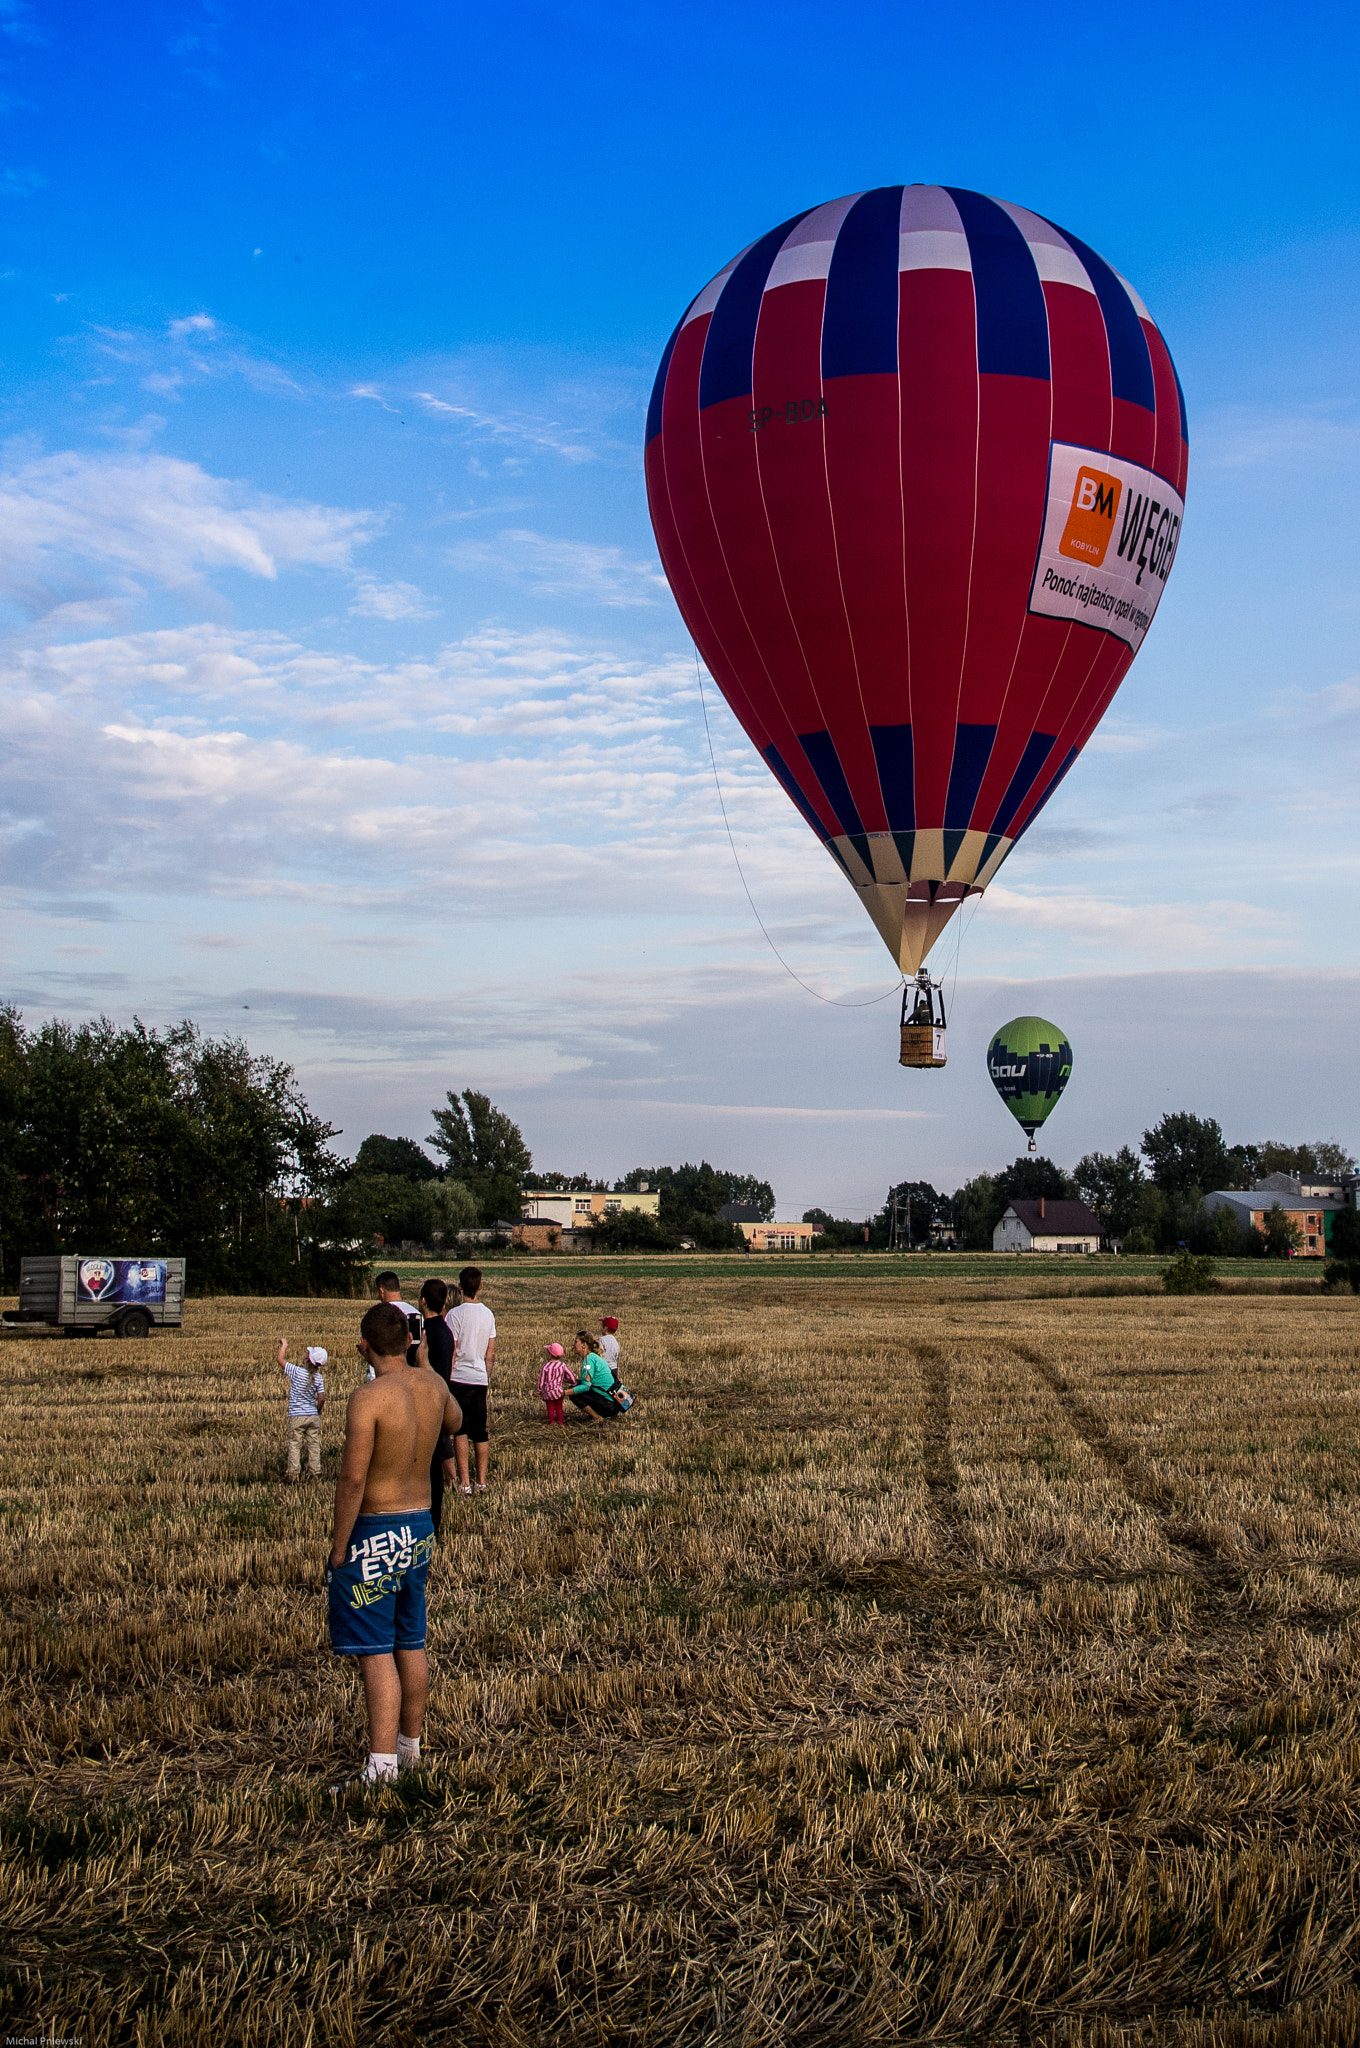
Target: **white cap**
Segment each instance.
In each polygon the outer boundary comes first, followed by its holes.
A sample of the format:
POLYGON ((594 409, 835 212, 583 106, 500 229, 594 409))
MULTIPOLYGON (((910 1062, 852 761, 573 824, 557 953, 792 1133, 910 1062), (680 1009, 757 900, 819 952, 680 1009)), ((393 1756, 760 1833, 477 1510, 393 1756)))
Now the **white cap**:
POLYGON ((328 1352, 324 1347, 316 1346, 308 1346, 306 1354, 308 1363, 315 1368, 323 1366, 328 1362, 328 1352))

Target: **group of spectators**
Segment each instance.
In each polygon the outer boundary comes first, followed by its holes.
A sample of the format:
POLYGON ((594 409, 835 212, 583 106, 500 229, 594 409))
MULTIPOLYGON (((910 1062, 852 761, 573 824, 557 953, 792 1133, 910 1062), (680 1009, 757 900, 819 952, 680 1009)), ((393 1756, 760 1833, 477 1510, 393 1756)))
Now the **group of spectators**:
MULTIPOLYGON (((403 1299, 399 1275, 389 1269, 376 1276, 377 1297, 405 1317, 409 1334, 408 1365, 427 1364, 455 1394, 463 1424, 455 1435, 441 1434, 430 1465, 431 1513, 435 1535, 440 1534, 445 1493, 453 1488, 465 1496, 486 1492, 489 1466, 488 1393, 494 1378, 496 1346, 495 1317, 481 1299, 482 1271, 470 1265, 462 1270, 455 1287, 433 1276, 422 1284, 417 1307, 403 1299)), ((632 1403, 619 1377, 618 1317, 602 1316, 599 1336, 580 1328, 573 1341, 573 1363, 560 1343, 546 1344, 538 1386, 549 1425, 565 1423, 564 1402, 568 1400, 585 1416, 602 1421, 617 1419, 632 1403)), ((278 1348, 278 1362, 289 1382, 287 1480, 300 1481, 302 1450, 306 1448, 310 1475, 321 1477, 320 1420, 327 1399, 323 1371, 329 1356, 322 1346, 307 1346, 305 1366, 289 1362, 286 1339, 278 1348)))
MULTIPOLYGON (((399 1277, 391 1270, 377 1276, 379 1300, 362 1318, 358 1347, 368 1373, 349 1399, 326 1578, 329 1633, 334 1654, 358 1659, 369 1725, 369 1756, 352 1786, 383 1784, 421 1763, 421 1738, 428 1688, 425 1582, 441 1525, 445 1491, 454 1486, 464 1495, 486 1491, 489 1456, 487 1400, 496 1364, 496 1320, 481 1299, 482 1273, 466 1266, 454 1292, 441 1278, 424 1281, 416 1308, 402 1298, 399 1277)), ((565 1397, 594 1421, 614 1420, 633 1404, 619 1377, 618 1319, 604 1316, 599 1338, 582 1328, 574 1338, 575 1368, 568 1363, 561 1343, 547 1344, 539 1385, 551 1424, 562 1423, 565 1397)), ((308 1346, 305 1365, 290 1363, 285 1339, 276 1354, 289 1385, 288 1478, 299 1481, 304 1445, 311 1475, 320 1478, 320 1418, 326 1402, 324 1347, 308 1346)))
POLYGON ((556 1342, 545 1345, 538 1386, 539 1397, 545 1402, 548 1425, 564 1425, 564 1398, 589 1417, 606 1421, 615 1419, 632 1406, 632 1398, 622 1384, 619 1371, 618 1317, 609 1314, 601 1319, 601 1334, 597 1337, 581 1328, 573 1339, 574 1365, 567 1359, 563 1346, 556 1342))

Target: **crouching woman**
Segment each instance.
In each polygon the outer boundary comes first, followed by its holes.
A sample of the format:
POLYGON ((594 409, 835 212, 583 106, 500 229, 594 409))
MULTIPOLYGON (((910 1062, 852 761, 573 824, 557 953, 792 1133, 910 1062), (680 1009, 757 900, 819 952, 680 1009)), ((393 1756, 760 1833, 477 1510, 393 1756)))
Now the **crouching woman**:
POLYGON ((568 1389, 568 1398, 577 1409, 603 1420, 616 1419, 620 1411, 612 1396, 614 1374, 609 1362, 593 1348, 594 1340, 589 1331, 579 1330, 574 1341, 574 1349, 579 1377, 578 1384, 568 1389))

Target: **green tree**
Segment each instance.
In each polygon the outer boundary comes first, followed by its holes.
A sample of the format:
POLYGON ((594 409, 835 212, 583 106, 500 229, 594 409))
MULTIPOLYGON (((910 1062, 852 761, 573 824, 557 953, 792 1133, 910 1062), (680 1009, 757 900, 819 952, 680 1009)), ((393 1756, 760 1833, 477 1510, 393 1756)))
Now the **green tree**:
POLYGON ((638 1192, 643 1184, 660 1192, 659 1221, 663 1234, 675 1240, 683 1236, 710 1249, 738 1248, 743 1241, 738 1228, 720 1219, 717 1212, 729 1202, 744 1202, 756 1207, 763 1221, 774 1216, 775 1202, 772 1185, 755 1177, 715 1168, 704 1160, 698 1165, 635 1167, 616 1186, 615 1192, 638 1192))
POLYGON ((872 1224, 872 1243, 886 1248, 895 1241, 900 1245, 924 1246, 930 1243, 933 1223, 946 1221, 950 1210, 949 1202, 928 1183, 921 1181, 906 1181, 890 1188, 885 1203, 872 1224))
POLYGON ((1143 1133, 1141 1150, 1148 1163, 1151 1180, 1169 1195, 1206 1194, 1229 1185, 1233 1169, 1218 1122, 1211 1118, 1201 1118, 1189 1112, 1166 1113, 1153 1128, 1143 1133))
POLYGON ((1089 1153, 1078 1162, 1072 1177, 1078 1193, 1099 1218, 1105 1235, 1121 1242, 1136 1225, 1139 1199, 1146 1181, 1141 1162, 1130 1146, 1125 1145, 1115 1154, 1089 1153))
POLYGON ((1163 1285, 1166 1292, 1174 1294, 1204 1293, 1214 1291, 1216 1286, 1212 1259, 1205 1256, 1197 1256, 1189 1251, 1183 1251, 1172 1261, 1163 1274, 1163 1285))
POLYGON ((351 1175, 337 1204, 337 1227, 367 1242, 380 1239, 387 1244, 411 1242, 436 1247, 479 1223, 479 1211, 476 1199, 463 1183, 445 1179, 418 1182, 399 1175, 357 1174, 351 1175))
POLYGON ((961 1244, 965 1249, 992 1250, 992 1233, 1005 1207, 1005 1200, 998 1202, 995 1179, 992 1175, 982 1174, 966 1182, 954 1195, 952 1205, 954 1226, 961 1244))
POLYGON ((1285 1258, 1291 1256, 1301 1240, 1301 1232, 1293 1217, 1277 1205, 1273 1205, 1263 1218, 1263 1227, 1259 1234, 1263 1242, 1264 1257, 1285 1258))
POLYGON ((1248 1223, 1245 1230, 1235 1212, 1227 1207, 1222 1207, 1208 1214, 1206 1226, 1202 1233, 1196 1233, 1196 1249, 1212 1257, 1239 1257, 1252 1255, 1256 1247, 1245 1239, 1255 1239, 1257 1234, 1248 1223))
POLYGON ((0 1174, 0 1218, 6 1222, 5 1254, 101 1250, 186 1256, 190 1288, 200 1291, 348 1291, 357 1284, 363 1265, 336 1247, 324 1248, 313 1229, 344 1173, 328 1142, 337 1133, 311 1114, 290 1067, 251 1053, 242 1040, 208 1038, 189 1021, 158 1033, 139 1022, 121 1030, 104 1017, 79 1026, 52 1019, 30 1032, 12 1009, 0 1016, 0 1119, 9 1174, 0 1174))
POLYGON ((822 1227, 822 1243, 826 1248, 855 1247, 863 1248, 866 1243, 866 1229, 872 1234, 872 1226, 865 1222, 834 1218, 822 1208, 815 1207, 803 1213, 802 1221, 806 1223, 820 1223, 822 1227))
POLYGON ((755 1207, 759 1221, 770 1221, 774 1219, 776 1207, 775 1195, 771 1183, 752 1175, 740 1175, 728 1173, 721 1177, 726 1181, 728 1191, 726 1201, 755 1207))
POLYGON ((1071 1199, 1075 1191, 1072 1181, 1052 1160, 1042 1156, 1021 1155, 995 1177, 995 1191, 1003 1206, 1016 1199, 1071 1199))
POLYGON ((448 1175, 468 1186, 476 1200, 483 1224, 520 1216, 522 1191, 532 1172, 532 1157, 520 1130, 508 1114, 495 1107, 486 1094, 469 1089, 460 1096, 449 1090, 444 1108, 431 1111, 436 1128, 428 1143, 445 1158, 448 1175))
POLYGON ((740 1248, 744 1240, 736 1226, 721 1220, 716 1212, 732 1198, 729 1191, 733 1177, 703 1161, 696 1165, 688 1163, 666 1171, 660 1182, 659 1222, 663 1231, 674 1238, 687 1237, 706 1249, 740 1248))
POLYGON ((19 1010, 7 1003, 0 1005, 0 1291, 4 1291, 7 1278, 18 1288, 18 1261, 24 1247, 27 1224, 26 1191, 20 1167, 27 1085, 26 1062, 26 1039, 19 1010))
POLYGON ((391 1138, 381 1134, 370 1134, 361 1144, 355 1158, 354 1171, 359 1174, 393 1176, 414 1182, 432 1181, 439 1177, 439 1169, 419 1145, 406 1137, 391 1138))
POLYGON ((1123 1241, 1123 1251, 1138 1255, 1151 1255, 1168 1248, 1178 1241, 1179 1233, 1176 1210, 1171 1197, 1157 1184, 1145 1183, 1139 1195, 1132 1228, 1123 1241))
POLYGON ((1337 1211, 1333 1216, 1330 1249, 1335 1257, 1345 1260, 1360 1260, 1360 1211, 1350 1207, 1337 1211))
POLYGON ((669 1251, 675 1249, 675 1240, 664 1233, 657 1219, 641 1211, 624 1209, 595 1218, 589 1227, 596 1249, 613 1252, 642 1250, 669 1251))
POLYGON ((1316 1180, 1339 1179, 1356 1171, 1356 1163, 1352 1154, 1337 1140, 1323 1140, 1292 1145, 1271 1140, 1260 1147, 1260 1177, 1279 1172, 1298 1178, 1316 1180))

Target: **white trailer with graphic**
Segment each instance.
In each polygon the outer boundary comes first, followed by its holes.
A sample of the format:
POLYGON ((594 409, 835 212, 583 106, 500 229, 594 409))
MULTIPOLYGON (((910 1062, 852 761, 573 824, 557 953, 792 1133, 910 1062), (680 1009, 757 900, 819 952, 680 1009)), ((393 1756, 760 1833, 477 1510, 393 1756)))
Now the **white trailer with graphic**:
POLYGON ((155 1326, 181 1328, 183 1317, 185 1258, 55 1255, 22 1259, 18 1310, 4 1313, 6 1330, 38 1334, 62 1330, 68 1335, 96 1334, 108 1328, 121 1338, 145 1338, 155 1326))

